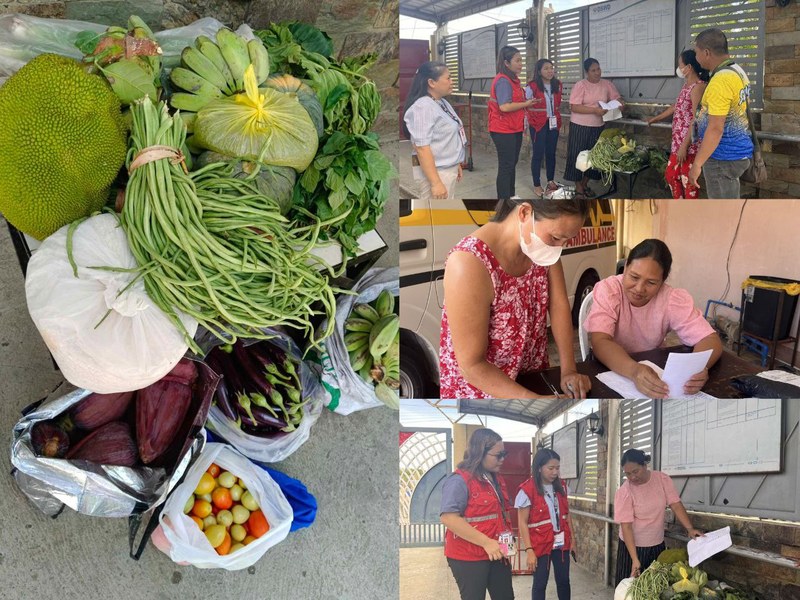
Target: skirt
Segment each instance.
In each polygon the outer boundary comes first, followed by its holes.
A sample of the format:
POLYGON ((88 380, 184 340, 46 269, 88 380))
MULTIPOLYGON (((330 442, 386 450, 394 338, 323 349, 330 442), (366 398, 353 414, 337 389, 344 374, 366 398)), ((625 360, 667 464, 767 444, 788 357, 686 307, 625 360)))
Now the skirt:
POLYGON ((569 129, 565 174, 564 179, 577 182, 585 176, 598 181, 601 177, 600 171, 591 169, 585 172, 578 170, 575 165, 578 154, 584 150, 589 150, 593 148, 605 126, 597 127, 590 127, 571 123, 569 129))
MULTIPOLYGON (((618 541, 618 549, 616 566, 615 587, 619 584, 621 580, 630 577, 632 566, 632 560, 625 544, 620 538, 618 541)), ((643 572, 666 548, 665 544, 663 541, 661 544, 650 547, 636 547, 637 556, 641 564, 640 572, 643 572)))

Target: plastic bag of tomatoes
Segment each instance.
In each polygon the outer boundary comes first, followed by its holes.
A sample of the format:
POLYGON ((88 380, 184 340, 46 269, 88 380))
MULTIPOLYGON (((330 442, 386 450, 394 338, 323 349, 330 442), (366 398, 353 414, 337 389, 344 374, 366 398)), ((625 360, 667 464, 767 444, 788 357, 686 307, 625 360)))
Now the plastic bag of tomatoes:
POLYGON ((230 446, 210 442, 187 474, 183 483, 177 487, 167 500, 159 519, 160 524, 152 538, 155 545, 177 563, 193 565, 200 568, 244 569, 256 563, 270 548, 284 539, 289 532, 293 516, 291 507, 282 491, 266 471, 258 467, 230 446))

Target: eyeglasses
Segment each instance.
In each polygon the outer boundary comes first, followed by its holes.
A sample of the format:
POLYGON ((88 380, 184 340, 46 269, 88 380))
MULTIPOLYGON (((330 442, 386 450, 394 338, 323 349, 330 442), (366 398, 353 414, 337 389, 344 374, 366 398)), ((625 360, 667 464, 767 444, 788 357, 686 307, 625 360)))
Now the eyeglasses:
POLYGON ((508 455, 508 451, 501 451, 496 454, 492 454, 487 452, 487 455, 497 458, 498 460, 502 460, 503 459, 508 455))

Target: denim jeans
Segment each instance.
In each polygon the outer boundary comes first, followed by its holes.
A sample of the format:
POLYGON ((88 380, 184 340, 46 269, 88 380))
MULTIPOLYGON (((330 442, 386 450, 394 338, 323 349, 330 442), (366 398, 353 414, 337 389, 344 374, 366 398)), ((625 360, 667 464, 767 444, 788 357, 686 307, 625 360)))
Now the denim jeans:
POLYGON ((538 557, 537 567, 534 573, 532 592, 532 600, 545 600, 545 592, 549 578, 550 566, 552 565, 555 577, 557 596, 559 600, 570 600, 571 589, 569 577, 570 559, 569 551, 565 550, 553 550, 550 555, 545 555, 538 557))
POLYGON ((706 191, 709 199, 738 199, 740 196, 740 183, 739 179, 748 167, 750 163, 750 159, 744 159, 729 161, 723 161, 714 159, 710 159, 704 164, 702 169, 706 185, 706 191))
POLYGON ((550 129, 547 122, 538 132, 532 127, 529 128, 533 149, 531 163, 532 176, 534 187, 541 186, 541 165, 543 158, 545 159, 547 180, 552 182, 555 176, 556 148, 559 136, 559 129, 550 129))

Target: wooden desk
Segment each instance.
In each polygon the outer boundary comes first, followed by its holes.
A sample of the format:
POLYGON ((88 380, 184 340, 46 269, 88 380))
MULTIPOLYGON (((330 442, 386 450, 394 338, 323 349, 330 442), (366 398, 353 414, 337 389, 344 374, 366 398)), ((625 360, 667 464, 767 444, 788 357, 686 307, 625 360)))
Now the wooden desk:
MULTIPOLYGON (((701 391, 718 398, 739 398, 743 396, 729 382, 731 378, 742 375, 757 374, 763 370, 739 358, 736 354, 724 351, 719 360, 709 371, 709 380, 701 391)), ((586 361, 577 363, 577 369, 579 373, 590 376, 592 388, 587 397, 600 399, 607 398, 619 398, 619 394, 598 380, 595 375, 610 370, 591 354, 586 361)), ((560 367, 553 367, 545 371, 521 374, 516 381, 537 394, 551 395, 552 391, 547 387, 547 381, 560 391, 560 367)), ((637 353, 630 355, 637 361, 648 360, 663 368, 670 352, 691 352, 691 348, 684 346, 675 346, 637 353)))

